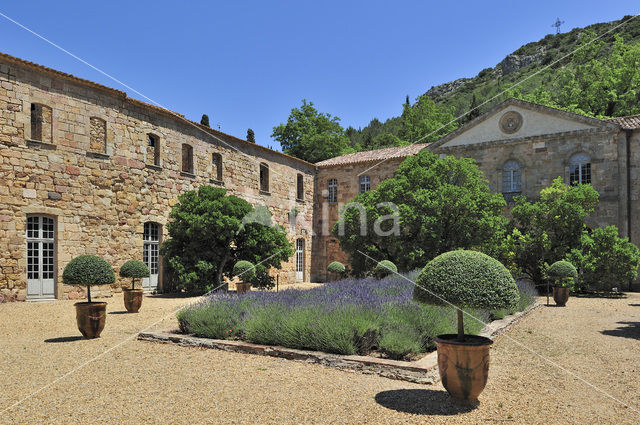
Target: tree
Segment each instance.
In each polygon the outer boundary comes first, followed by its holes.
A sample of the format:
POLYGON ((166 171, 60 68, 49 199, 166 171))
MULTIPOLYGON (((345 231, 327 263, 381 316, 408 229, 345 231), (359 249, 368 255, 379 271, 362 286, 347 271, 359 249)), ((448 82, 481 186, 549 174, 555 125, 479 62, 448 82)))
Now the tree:
POLYGON ((329 114, 320 112, 314 107, 312 102, 303 99, 301 107, 292 109, 287 122, 274 127, 271 136, 281 144, 283 152, 301 159, 314 163, 346 153, 353 152, 350 141, 340 123, 340 119, 329 114))
POLYGON ((476 118, 481 115, 480 108, 479 110, 477 99, 475 93, 474 93, 472 97, 472 100, 469 107, 469 112, 466 117, 468 121, 470 121, 476 118))
POLYGON ((221 286, 223 276, 231 276, 233 271, 232 266, 239 261, 243 260, 269 267, 281 268, 281 262, 288 260, 293 253, 291 243, 287 240, 285 232, 279 227, 272 225, 270 212, 264 207, 253 208, 247 201, 232 195, 227 195, 225 189, 202 185, 198 190, 193 190, 180 195, 178 203, 172 209, 167 227, 170 238, 161 245, 161 252, 166 260, 170 273, 176 284, 177 289, 183 289, 188 292, 201 293, 221 286))
POLYGON ((588 215, 593 212, 598 202, 599 196, 598 192, 589 184, 570 186, 564 184, 562 178, 558 177, 553 182, 551 186, 542 190, 538 201, 529 203, 524 196, 516 197, 514 206, 511 212, 513 218, 510 224, 511 231, 506 246, 506 251, 514 252, 513 259, 520 271, 532 279, 536 285, 544 282, 546 268, 550 264, 562 259, 573 249, 578 249, 581 245, 581 239, 585 226, 584 222, 588 215))
POLYGON ((85 254, 73 258, 64 268, 62 276, 63 282, 68 285, 79 285, 87 287, 87 292, 88 302, 91 303, 91 286, 111 284, 115 282, 115 274, 111 266, 103 259, 94 255, 85 254))
POLYGON ((252 143, 256 143, 255 138, 255 134, 254 132, 250 127, 247 131, 246 139, 247 141, 252 143))
POLYGON ((568 261, 575 265, 579 270, 580 279, 579 284, 581 290, 590 289, 609 291, 615 287, 620 288, 637 277, 640 258, 638 247, 625 238, 619 237, 617 226, 608 226, 604 228, 596 228, 591 233, 583 230, 580 249, 573 249, 567 257, 568 261))
POLYGON ((501 194, 492 194, 483 175, 472 159, 449 156, 441 158, 425 149, 417 154, 404 160, 393 177, 382 182, 377 188, 358 195, 353 203, 344 207, 339 220, 333 228, 333 233, 339 240, 342 249, 350 255, 350 261, 354 274, 361 275, 370 270, 375 262, 367 258, 363 253, 375 260, 393 259, 399 270, 408 271, 423 267, 430 260, 444 252, 459 248, 489 249, 504 232, 506 219, 501 212, 505 202, 501 194))
POLYGON ((201 124, 207 127, 210 127, 209 118, 207 114, 203 114, 201 118, 200 124, 201 124))
POLYGON ((405 103, 403 106, 402 121, 402 128, 399 133, 400 138, 411 143, 425 143, 432 142, 438 139, 456 129, 458 125, 453 114, 454 108, 447 108, 437 104, 428 95, 421 95, 413 106, 405 103))

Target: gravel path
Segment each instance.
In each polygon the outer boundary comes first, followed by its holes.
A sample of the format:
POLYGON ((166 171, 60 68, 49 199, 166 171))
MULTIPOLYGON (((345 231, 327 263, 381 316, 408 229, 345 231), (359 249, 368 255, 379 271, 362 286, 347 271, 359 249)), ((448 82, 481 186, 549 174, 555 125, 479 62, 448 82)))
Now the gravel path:
MULTIPOLYGON (((235 423, 285 424, 294 423, 430 423, 623 424, 640 422, 640 414, 627 408, 519 346, 517 341, 577 374, 611 395, 640 410, 640 293, 625 299, 571 298, 566 308, 541 308, 523 320, 494 344, 489 383, 480 397, 481 405, 472 410, 452 404, 441 385, 425 386, 273 358, 159 344, 130 340, 0 415, 0 424, 77 423, 133 424, 144 423, 172 424, 235 423)), ((73 302, 0 304, 0 411, 167 315, 155 328, 165 329, 176 325, 171 312, 190 300, 181 298, 146 297, 139 314, 118 314, 123 310, 121 294, 109 299, 107 323, 101 339, 81 340, 75 325, 73 302)))

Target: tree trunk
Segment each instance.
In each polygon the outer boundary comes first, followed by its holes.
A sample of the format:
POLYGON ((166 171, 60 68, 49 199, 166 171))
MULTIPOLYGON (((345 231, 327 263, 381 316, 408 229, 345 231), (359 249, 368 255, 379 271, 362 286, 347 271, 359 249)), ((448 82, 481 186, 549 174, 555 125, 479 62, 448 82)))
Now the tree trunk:
POLYGON ((135 278, 132 278, 132 284, 131 288, 132 290, 135 289, 135 278))
POLYGON ((464 330, 463 313, 462 309, 457 308, 458 324, 458 334, 457 339, 460 341, 464 341, 465 337, 464 336, 464 330))
MULTIPOLYGON (((227 253, 220 263, 218 267, 218 268, 216 276, 216 291, 222 284, 222 278, 224 267, 230 258, 230 253, 227 253)), ((228 283, 226 283, 224 289, 226 291, 228 291, 228 283)))
POLYGON ((91 300, 90 288, 90 284, 88 287, 87 285, 87 291, 88 301, 89 303, 93 302, 91 300))

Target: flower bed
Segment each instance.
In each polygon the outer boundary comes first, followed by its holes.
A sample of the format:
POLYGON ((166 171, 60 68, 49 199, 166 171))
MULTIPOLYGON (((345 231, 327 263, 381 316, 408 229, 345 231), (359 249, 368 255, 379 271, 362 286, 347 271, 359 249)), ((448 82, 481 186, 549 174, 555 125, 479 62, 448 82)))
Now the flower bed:
MULTIPOLYGON (((241 296, 231 293, 213 294, 202 301, 182 311, 178 315, 181 331, 201 337, 220 339, 240 339, 254 343, 343 354, 356 354, 367 355, 375 352, 394 359, 410 359, 418 354, 435 350, 433 339, 438 334, 455 332, 456 326, 456 315, 453 308, 424 305, 412 301, 413 283, 399 277, 381 280, 368 279, 339 281, 308 290, 287 290, 276 293, 257 291, 241 296)), ((466 333, 478 333, 484 325, 474 320, 466 320, 465 328, 466 333)), ((488 312, 475 310, 469 313, 486 322, 490 316, 488 312)))

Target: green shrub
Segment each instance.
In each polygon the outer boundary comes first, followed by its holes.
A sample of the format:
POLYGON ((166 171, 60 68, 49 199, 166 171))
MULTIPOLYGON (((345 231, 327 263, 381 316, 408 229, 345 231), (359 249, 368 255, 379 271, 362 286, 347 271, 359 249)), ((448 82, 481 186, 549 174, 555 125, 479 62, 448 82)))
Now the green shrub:
POLYGON ((134 289, 135 285, 135 278, 144 278, 150 276, 150 271, 148 267, 142 261, 136 260, 129 260, 121 266, 119 273, 120 277, 132 279, 131 289, 134 289))
POLYGON ((260 264, 255 267, 255 275, 250 282, 253 287, 261 289, 272 289, 275 285, 275 278, 269 274, 268 269, 264 266, 260 264))
MULTIPOLYGON (((415 300, 436 305, 453 305, 459 308, 506 309, 517 307, 519 297, 518 287, 508 270, 499 262, 493 258, 479 252, 465 250, 449 251, 440 255, 428 263, 418 277, 413 295, 415 300)), ((464 339, 462 310, 458 310, 458 339, 464 339)))
POLYGON ((90 286, 97 285, 111 284, 115 282, 115 274, 111 266, 103 259, 94 255, 81 255, 74 258, 65 266, 62 277, 65 284, 72 285, 81 285, 87 287, 88 301, 91 303, 90 286))
POLYGON ((572 288, 575 280, 578 275, 576 268, 571 263, 567 261, 562 260, 554 262, 547 270, 547 275, 550 279, 554 280, 554 284, 558 286, 572 288))
POLYGON ((254 280, 256 273, 256 269, 252 263, 248 261, 243 260, 236 263, 233 268, 233 275, 239 277, 242 282, 250 283, 253 278, 254 280))
POLYGON ((328 265, 327 270, 327 271, 331 273, 335 273, 340 275, 344 274, 346 270, 345 265, 340 262, 336 261, 334 261, 328 265))
POLYGON ((373 271, 373 276, 377 279, 382 279, 392 274, 397 273, 397 269, 396 265, 392 262, 388 260, 384 260, 376 264, 373 271))

